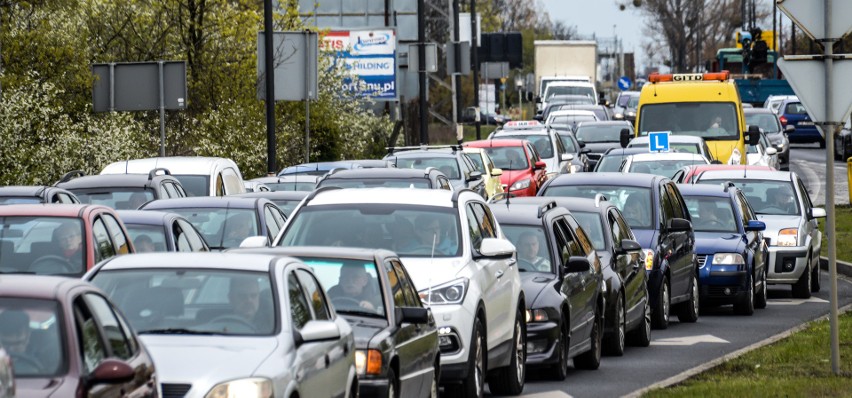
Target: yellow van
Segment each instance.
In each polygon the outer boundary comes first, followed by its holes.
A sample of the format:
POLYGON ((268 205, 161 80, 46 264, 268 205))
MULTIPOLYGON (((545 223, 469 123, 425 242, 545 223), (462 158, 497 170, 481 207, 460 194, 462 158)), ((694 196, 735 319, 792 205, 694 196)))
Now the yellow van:
POLYGON ((668 132, 672 135, 687 135, 700 137, 705 140, 713 156, 720 161, 729 164, 746 164, 747 160, 745 144, 756 145, 759 138, 759 129, 755 126, 746 127, 740 96, 734 83, 729 77, 728 70, 716 73, 690 74, 650 74, 647 84, 643 86, 640 96, 635 123, 636 136, 642 136, 652 132, 668 132))

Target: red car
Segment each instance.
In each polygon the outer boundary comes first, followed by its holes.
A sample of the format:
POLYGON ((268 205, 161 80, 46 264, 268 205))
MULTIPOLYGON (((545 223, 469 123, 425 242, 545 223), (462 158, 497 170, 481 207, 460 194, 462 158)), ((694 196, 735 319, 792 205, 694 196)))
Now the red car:
POLYGON ((0 206, 0 273, 27 273, 60 275, 80 277, 95 264, 112 256, 135 252, 123 224, 113 209, 100 205, 76 204, 26 204, 18 205, 0 206))
POLYGON ((0 282, 0 342, 11 359, 18 397, 158 397, 155 366, 150 356, 126 321, 106 296, 96 287, 79 279, 59 277, 24 275, 4 275, 0 282))
POLYGON ((702 164, 700 165, 696 165, 686 166, 677 171, 673 176, 672 180, 677 183, 691 183, 702 173, 709 170, 742 170, 746 173, 750 170, 756 171, 760 170, 771 171, 777 170, 768 166, 753 166, 739 165, 717 164, 702 164))
POLYGON ((464 145, 471 147, 484 149, 492 159, 496 167, 502 169, 501 182, 503 186, 503 191, 518 196, 534 196, 546 180, 546 165, 532 144, 528 140, 512 139, 500 139, 498 140, 483 140, 470 142, 464 145))

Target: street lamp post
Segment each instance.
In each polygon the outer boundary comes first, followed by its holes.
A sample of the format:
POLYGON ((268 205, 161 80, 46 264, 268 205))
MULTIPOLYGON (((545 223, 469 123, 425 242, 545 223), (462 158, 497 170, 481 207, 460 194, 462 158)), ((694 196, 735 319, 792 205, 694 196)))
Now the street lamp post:
POLYGON ((523 107, 523 103, 522 90, 524 83, 523 76, 519 75, 515 77, 515 84, 518 91, 519 101, 519 105, 521 117, 522 120, 525 120, 525 113, 523 107))

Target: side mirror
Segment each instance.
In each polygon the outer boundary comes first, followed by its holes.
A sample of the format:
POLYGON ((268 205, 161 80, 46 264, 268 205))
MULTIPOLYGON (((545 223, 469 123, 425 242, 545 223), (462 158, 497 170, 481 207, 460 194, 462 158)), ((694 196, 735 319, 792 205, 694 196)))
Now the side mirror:
POLYGON ((625 254, 631 252, 641 251, 641 245, 637 242, 633 240, 627 239, 623 239, 617 254, 625 254))
POLYGON ((264 236, 252 236, 247 238, 246 238, 240 243, 239 248, 263 248, 269 246, 269 240, 264 236))
POLYGON ((796 129, 797 128, 793 125, 786 125, 785 129, 782 131, 786 134, 790 134, 793 133, 796 129))
POLYGON ((620 131, 620 145, 622 148, 626 148, 632 138, 630 135, 630 133, 629 129, 625 128, 620 131))
POLYGON ((396 310, 396 319, 398 326, 404 323, 417 324, 426 324, 429 320, 429 311, 427 308, 415 307, 398 307, 396 310))
POLYGON ((503 173, 502 169, 498 168, 495 168, 491 170, 491 176, 498 177, 502 175, 503 173))
POLYGON ((127 363, 118 359, 108 358, 100 362, 100 363, 89 376, 86 381, 86 384, 91 385, 104 383, 105 384, 114 384, 130 382, 135 376, 135 370, 127 363))
POLYGON ((564 273, 572 273, 589 272, 591 269, 591 265, 587 257, 580 256, 571 256, 568 261, 568 262, 564 267, 564 273))
POLYGON ((335 322, 333 321, 321 321, 313 320, 307 322, 300 331, 296 332, 297 338, 297 346, 305 343, 335 340, 340 339, 340 332, 335 322))
POLYGON ((766 154, 770 156, 775 155, 777 154, 777 150, 775 148, 771 147, 767 148, 766 149, 766 154))
POLYGON ((541 114, 537 114, 532 118, 537 121, 542 122, 544 121, 543 115, 541 114))
POLYGON ((573 161, 575 157, 574 158, 574 154, 568 153, 563 153, 561 154, 560 155, 560 160, 563 161, 573 161))
POLYGON ((581 154, 586 154, 591 153, 591 149, 587 148, 582 148, 580 151, 581 154))
POLYGON ((471 172, 470 172, 468 177, 466 181, 469 182, 479 180, 482 178, 482 173, 479 171, 473 171, 471 172))
POLYGON ((539 96, 535 97, 535 103, 539 104, 543 102, 542 101, 541 97, 537 97, 539 96))
POLYGON ((496 258, 511 258, 516 252, 516 248, 511 242, 505 239, 491 238, 484 238, 481 244, 479 252, 483 257, 496 258))
POLYGON ((546 167, 546 163, 543 161, 537 161, 536 163, 535 161, 534 168, 537 169, 545 169, 546 167))
POLYGON ((760 130, 758 126, 750 125, 747 131, 747 145, 758 145, 760 136, 760 130))
POLYGON ((585 148, 586 146, 586 144, 584 140, 580 139, 577 140, 580 147, 581 148, 585 148))
POLYGON ((672 218, 669 222, 667 226, 668 229, 673 232, 684 232, 689 231, 693 228, 691 222, 685 219, 681 218, 672 218))
POLYGON ((811 208, 810 213, 811 218, 825 218, 826 216, 826 211, 822 208, 811 208))
POLYGON ((756 220, 749 220, 746 226, 745 227, 745 231, 750 232, 759 231, 763 231, 767 228, 764 222, 756 220))

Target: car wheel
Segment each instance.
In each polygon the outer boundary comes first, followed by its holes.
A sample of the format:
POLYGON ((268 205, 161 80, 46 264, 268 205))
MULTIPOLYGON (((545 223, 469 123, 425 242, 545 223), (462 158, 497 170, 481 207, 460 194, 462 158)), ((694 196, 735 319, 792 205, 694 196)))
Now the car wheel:
POLYGON ((767 272, 765 268, 761 273, 760 280, 761 287, 760 285, 755 296, 755 308, 761 309, 766 308, 767 302, 767 272))
POLYGON ((631 345, 642 347, 649 347, 651 340, 651 327, 652 323, 651 308, 649 302, 649 297, 646 287, 645 301, 643 313, 643 318, 641 323, 635 330, 631 331, 630 340, 631 345))
POLYGON ((396 377, 394 370, 392 368, 388 370, 388 381, 387 398, 399 398, 398 393, 398 389, 397 387, 399 382, 396 377))
POLYGON ((614 330, 607 338, 604 346, 606 354, 612 356, 623 356, 625 347, 626 321, 625 311, 621 294, 619 294, 615 304, 614 313, 614 330))
POLYGON ((431 383, 430 394, 430 398, 439 398, 439 388, 440 370, 440 366, 436 363, 433 369, 433 375, 431 383))
POLYGON ((687 302, 680 304, 678 314, 678 319, 682 322, 694 323, 698 320, 700 307, 699 300, 700 295, 699 291, 698 282, 695 272, 692 273, 690 284, 691 282, 691 289, 690 298, 687 302))
POLYGON ((553 374, 553 378, 558 381, 566 380, 565 379, 568 373, 568 365, 570 344, 569 335, 569 326, 567 320, 563 320, 561 324, 561 329, 558 343, 556 348, 558 351, 558 358, 557 363, 552 367, 553 374))
POLYGON ((818 262, 817 265, 812 267, 811 286, 811 292, 816 293, 820 291, 821 287, 820 275, 818 262))
POLYGON ((603 321, 600 312, 596 313, 596 314, 590 338, 591 342, 591 346, 588 351, 574 358, 573 362, 576 368, 590 370, 595 370, 599 368, 601 359, 602 343, 603 321))
POLYGON ((489 386, 492 394, 501 395, 520 395, 523 391, 525 378, 526 360, 526 334, 523 323, 524 317, 524 312, 519 310, 516 315, 512 344, 513 352, 511 357, 509 366, 498 369, 489 380, 489 386))
POLYGON ((657 299, 657 303, 652 310, 652 326, 656 329, 665 329, 668 327, 670 306, 670 297, 667 277, 663 276, 657 299))
POLYGON ((744 296, 734 305, 734 313, 742 315, 753 315, 754 311, 754 292, 753 279, 751 275, 752 274, 748 274, 746 283, 747 289, 744 296))
POLYGON ((444 388, 448 396, 459 396, 481 398, 484 390, 485 364, 484 348, 485 346, 483 328, 480 318, 477 317, 474 323, 468 362, 468 377, 460 384, 449 385, 444 388))
POLYGON ((792 296, 795 298, 807 299, 811 297, 811 278, 812 274, 810 265, 811 261, 810 254, 806 263, 807 267, 800 277, 798 281, 793 284, 792 289, 792 296))

